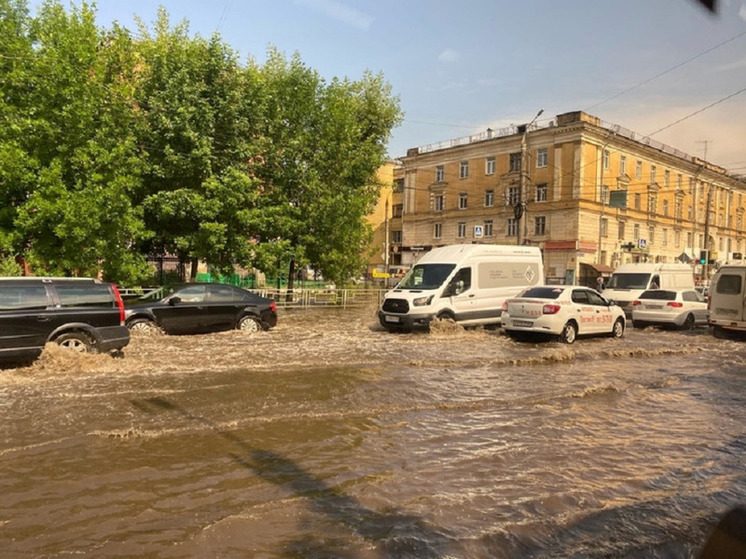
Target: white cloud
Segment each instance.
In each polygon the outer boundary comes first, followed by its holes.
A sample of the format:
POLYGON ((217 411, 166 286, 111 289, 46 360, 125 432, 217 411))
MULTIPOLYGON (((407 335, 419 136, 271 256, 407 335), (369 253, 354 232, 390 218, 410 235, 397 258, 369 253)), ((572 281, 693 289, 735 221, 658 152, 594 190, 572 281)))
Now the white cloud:
POLYGON ((439 54, 438 60, 442 63, 452 63, 457 62, 460 58, 460 54, 456 51, 452 49, 448 48, 439 54))
POLYGON ((367 31, 370 27, 374 18, 370 15, 362 11, 344 4, 337 0, 296 0, 297 5, 304 6, 338 21, 364 31, 367 31))

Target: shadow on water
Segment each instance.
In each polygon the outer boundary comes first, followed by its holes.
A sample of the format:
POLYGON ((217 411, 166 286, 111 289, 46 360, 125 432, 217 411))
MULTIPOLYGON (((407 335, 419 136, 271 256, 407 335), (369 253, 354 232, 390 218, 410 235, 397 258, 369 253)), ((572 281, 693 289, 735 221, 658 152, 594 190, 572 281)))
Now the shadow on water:
MULTIPOLYGON (((321 479, 286 457, 270 450, 254 448, 233 434, 221 429, 207 418, 195 415, 165 398, 155 397, 142 400, 131 400, 132 405, 151 414, 155 410, 165 410, 176 413, 207 426, 217 435, 237 446, 241 451, 228 454, 236 462, 264 480, 307 500, 313 510, 349 529, 352 533, 378 546, 380 557, 431 559, 454 557, 448 551, 455 541, 447 532, 428 525, 421 517, 396 511, 388 512, 377 512, 366 507, 353 497, 337 488, 330 486, 321 479)), ((352 557, 345 552, 324 547, 318 541, 309 539, 295 540, 286 545, 286 557, 352 557)))

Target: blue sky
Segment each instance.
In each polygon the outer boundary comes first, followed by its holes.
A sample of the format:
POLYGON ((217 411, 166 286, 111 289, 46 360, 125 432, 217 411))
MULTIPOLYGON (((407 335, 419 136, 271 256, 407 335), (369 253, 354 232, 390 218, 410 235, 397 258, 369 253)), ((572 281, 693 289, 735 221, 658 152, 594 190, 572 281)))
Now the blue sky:
POLYGON ((173 23, 188 20, 191 33, 207 37, 216 32, 245 59, 249 56, 263 62, 269 44, 290 55, 298 51, 303 61, 326 78, 339 77, 359 78, 366 69, 384 74, 405 113, 404 123, 393 131, 388 153, 393 157, 404 156, 408 148, 529 121, 543 108, 540 125, 562 112, 582 110, 688 153, 708 160, 734 172, 746 174, 746 0, 719 0, 719 12, 713 16, 693 0, 217 0, 97 0, 98 22, 105 27, 115 21, 136 32, 135 15, 152 25, 159 5, 165 7, 173 23))

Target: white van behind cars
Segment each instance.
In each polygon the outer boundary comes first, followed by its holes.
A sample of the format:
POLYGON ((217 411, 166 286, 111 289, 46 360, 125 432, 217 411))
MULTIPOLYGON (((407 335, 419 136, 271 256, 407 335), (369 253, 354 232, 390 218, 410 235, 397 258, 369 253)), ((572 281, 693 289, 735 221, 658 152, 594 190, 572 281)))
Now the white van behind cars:
POLYGON ((720 337, 729 332, 746 332, 746 265, 722 265, 714 275, 710 283, 709 300, 709 313, 708 322, 713 328, 713 335, 720 337))
POLYGON ((538 247, 471 244, 462 244, 436 248, 424 255, 416 265, 412 267, 399 284, 386 294, 378 313, 379 320, 382 326, 392 331, 427 329, 434 318, 452 320, 463 325, 499 325, 503 300, 514 296, 527 287, 544 284, 544 273, 541 253, 538 247))
POLYGON ((629 263, 617 267, 612 274, 603 291, 604 297, 613 301, 625 310, 625 314, 630 317, 632 309, 632 302, 638 298, 644 291, 651 289, 684 290, 694 290, 694 276, 692 267, 688 264, 680 263, 629 263))

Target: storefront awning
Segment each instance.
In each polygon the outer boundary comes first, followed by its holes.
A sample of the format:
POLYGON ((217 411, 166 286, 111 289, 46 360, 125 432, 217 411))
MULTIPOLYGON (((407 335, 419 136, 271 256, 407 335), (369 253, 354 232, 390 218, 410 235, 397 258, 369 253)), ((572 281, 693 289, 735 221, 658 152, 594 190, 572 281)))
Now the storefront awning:
POLYGON ((610 274, 613 272, 613 268, 602 264, 596 263, 581 263, 581 265, 587 266, 591 268, 600 274, 610 274))

